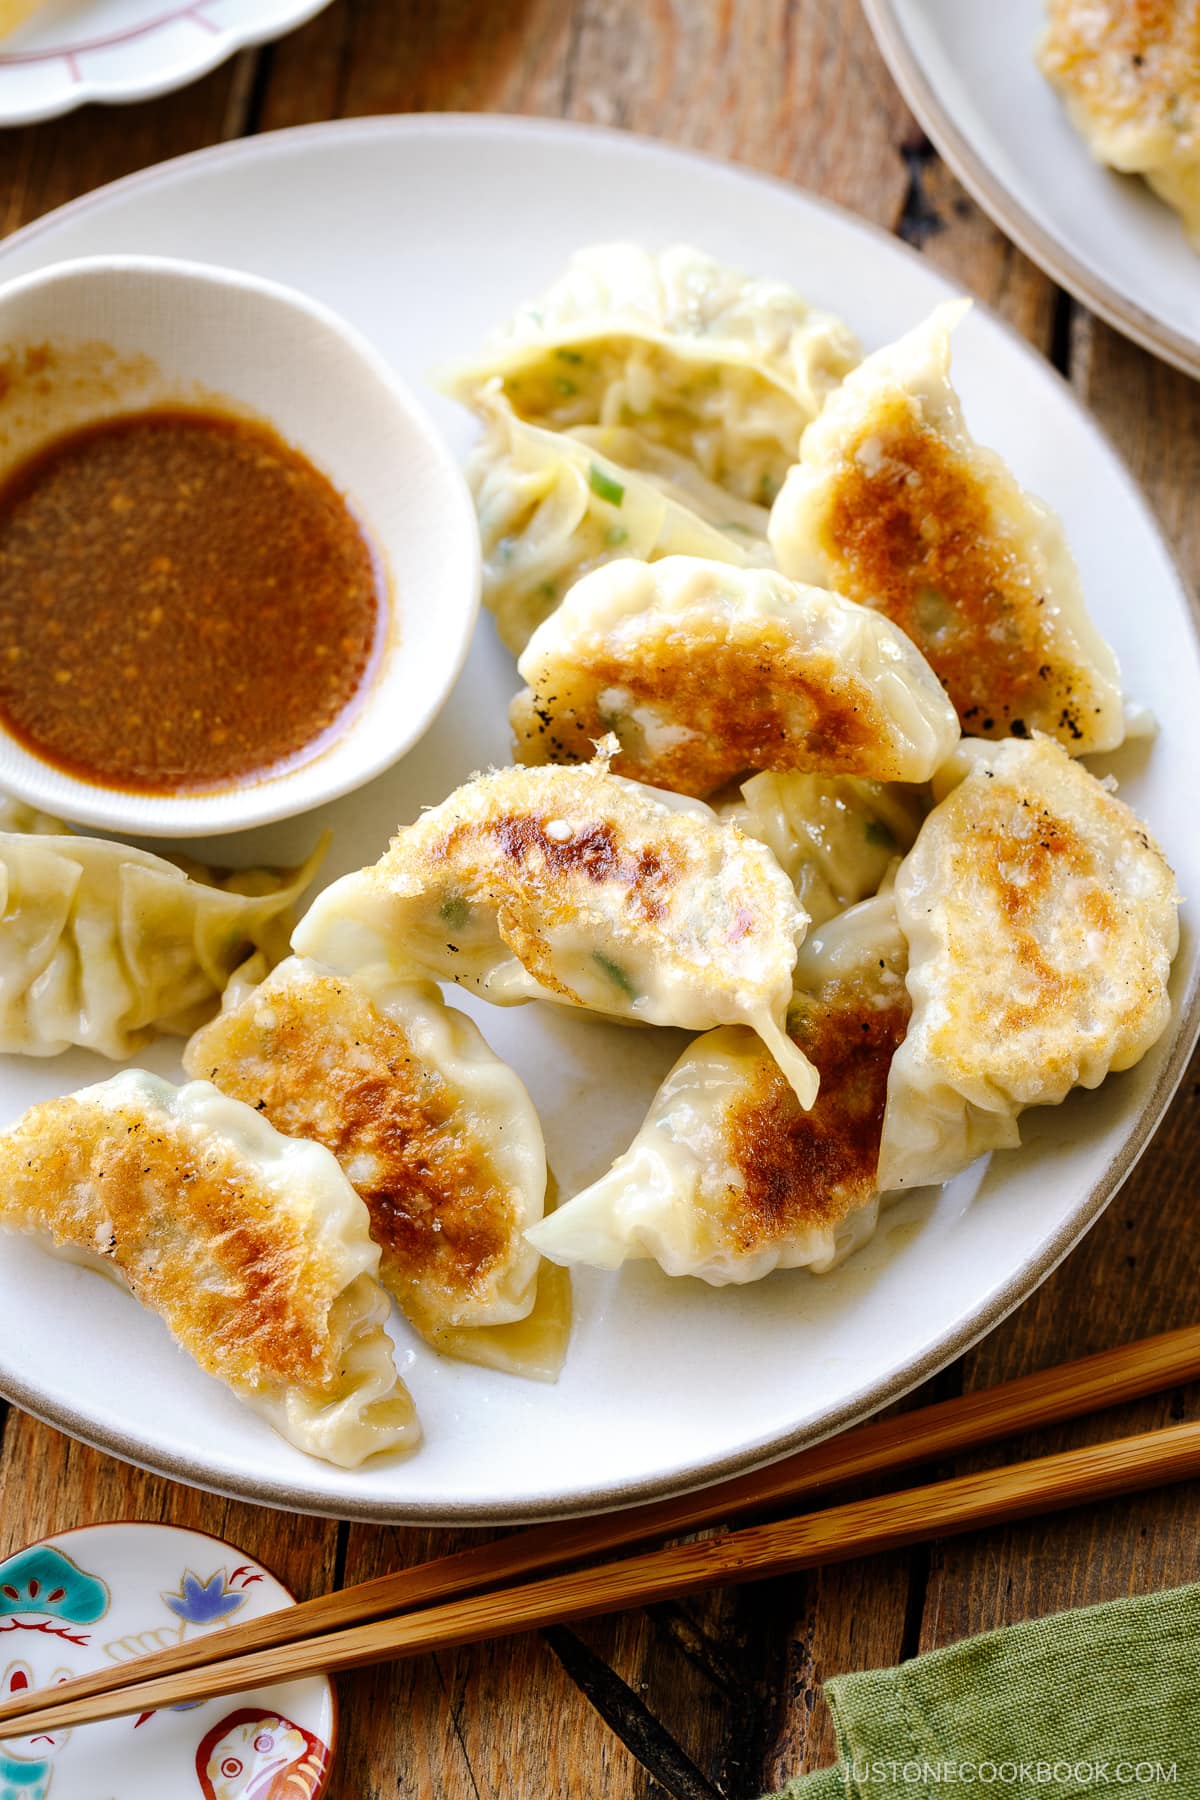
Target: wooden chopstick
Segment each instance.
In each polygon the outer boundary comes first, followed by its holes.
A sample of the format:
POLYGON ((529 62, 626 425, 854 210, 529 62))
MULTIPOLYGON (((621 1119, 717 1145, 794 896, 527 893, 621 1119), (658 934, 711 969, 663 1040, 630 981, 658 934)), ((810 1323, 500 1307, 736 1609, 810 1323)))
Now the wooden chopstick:
POLYGON ((1200 1420, 1031 1461, 849 1503, 797 1518, 755 1526, 491 1592, 475 1594, 398 1617, 379 1619, 318 1638, 296 1641, 93 1696, 25 1712, 19 1735, 57 1731, 89 1722, 274 1684, 318 1671, 337 1672, 420 1652, 448 1648, 618 1609, 664 1601, 707 1587, 755 1581, 974 1529, 1113 1497, 1200 1474, 1200 1420))
MULTIPOLYGON (((1192 1325, 889 1419, 861 1426, 761 1469, 694 1493, 621 1512, 543 1525, 369 1581, 126 1663, 73 1678, 54 1690, 59 1705, 300 1640, 500 1584, 657 1536, 677 1535, 755 1512, 765 1513, 823 1487, 944 1457, 1172 1387, 1200 1376, 1200 1327, 1192 1325)), ((36 1689, 0 1704, 0 1725, 22 1717, 37 1699, 36 1689)))

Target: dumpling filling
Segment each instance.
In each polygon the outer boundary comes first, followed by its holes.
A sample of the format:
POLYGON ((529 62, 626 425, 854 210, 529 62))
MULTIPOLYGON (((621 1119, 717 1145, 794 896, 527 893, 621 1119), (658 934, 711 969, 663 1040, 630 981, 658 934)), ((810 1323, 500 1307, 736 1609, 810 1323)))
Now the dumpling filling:
POLYGON ((557 282, 495 335, 479 357, 446 373, 447 388, 469 404, 488 381, 497 380, 518 416, 560 431, 581 426, 631 428, 696 465, 706 478, 747 503, 770 505, 793 459, 801 433, 828 393, 859 358, 857 341, 840 319, 814 309, 784 283, 748 277, 689 247, 676 245, 655 255, 634 244, 615 243, 580 250, 557 282))
POLYGON ((768 565, 773 560, 766 539, 767 514, 716 489, 684 460, 626 430, 587 430, 559 434, 518 419, 492 383, 473 400, 488 429, 468 460, 467 473, 475 502, 483 552, 483 599, 505 644, 516 656, 580 576, 617 558, 637 557, 650 561, 674 554, 698 555, 737 565, 768 565))

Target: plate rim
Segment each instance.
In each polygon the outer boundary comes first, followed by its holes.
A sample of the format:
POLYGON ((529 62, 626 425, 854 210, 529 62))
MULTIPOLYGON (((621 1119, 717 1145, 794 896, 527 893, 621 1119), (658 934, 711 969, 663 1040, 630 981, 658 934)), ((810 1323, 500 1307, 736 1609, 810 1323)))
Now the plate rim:
MULTIPOLYGON (((242 25, 215 27, 205 48, 184 71, 102 80, 79 77, 68 82, 55 97, 24 106, 0 104, 0 128, 18 128, 66 116, 87 104, 124 105, 161 97, 199 81, 242 50, 270 43, 306 24, 329 5, 332 0, 293 0, 293 12, 285 19, 258 25, 250 18, 242 25)), ((62 59, 70 66, 73 58, 108 45, 91 41, 56 51, 0 52, 0 79, 7 69, 62 59)), ((145 38, 195 11, 182 6, 146 22, 137 32, 122 36, 145 38)))
POLYGON ((1164 323, 1087 266, 1048 232, 998 178, 948 114, 915 51, 899 15, 895 0, 862 0, 863 11, 889 71, 915 118, 959 180, 989 217, 1041 270, 1121 334, 1194 379, 1200 379, 1200 338, 1193 338, 1164 323))
MULTIPOLYGON (((987 1305, 940 1336, 926 1351, 878 1382, 856 1389, 816 1425, 801 1426, 688 1469, 596 1487, 565 1499, 549 1494, 513 1505, 480 1501, 446 1504, 385 1498, 324 1497, 279 1480, 212 1471, 201 1459, 162 1454, 122 1429, 101 1430, 66 1403, 48 1404, 30 1385, 0 1372, 0 1395, 49 1425, 147 1471, 226 1497, 305 1514, 374 1524, 463 1526, 534 1523, 619 1509, 690 1492, 762 1467, 837 1434, 900 1399, 984 1338, 1036 1291, 1090 1230, 1143 1156, 1178 1088, 1200 1036, 1200 958, 1179 1003, 1168 1053, 1119 1153, 1073 1214, 1038 1254, 1026 1260, 987 1305)), ((602 144, 619 143, 702 170, 718 170, 782 189, 888 246, 953 288, 954 282, 911 247, 873 222, 792 182, 742 163, 622 129, 541 116, 430 112, 320 121, 210 145, 131 173, 46 213, 0 241, 0 285, 8 256, 65 219, 77 217, 115 194, 166 183, 185 167, 286 153, 296 141, 427 135, 569 136, 602 144)), ((1072 407, 1081 414, 1157 540, 1183 594, 1191 630, 1200 644, 1200 603, 1145 493, 1104 428, 1057 369, 985 302, 974 301, 1021 355, 1062 385, 1072 407)))

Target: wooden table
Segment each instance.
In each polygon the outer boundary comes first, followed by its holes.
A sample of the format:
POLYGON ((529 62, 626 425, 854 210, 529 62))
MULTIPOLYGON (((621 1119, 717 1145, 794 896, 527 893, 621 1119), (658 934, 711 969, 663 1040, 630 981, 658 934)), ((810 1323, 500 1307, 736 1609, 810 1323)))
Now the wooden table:
MULTIPOLYGON (((853 0, 394 0, 338 0, 312 24, 274 47, 243 56, 186 91, 137 107, 103 110, 0 136, 0 200, 4 231, 132 170, 225 138, 337 116, 436 109, 540 113, 629 128, 715 152, 815 189, 903 238, 1002 314, 1053 360, 1115 438, 1147 492, 1193 583, 1200 579, 1200 388, 1117 336, 1042 276, 979 212, 931 150, 895 90, 853 0)), ((341 1740, 331 1800, 522 1800, 750 1797, 834 1756, 821 1682, 833 1673, 882 1665, 1012 1620, 1200 1577, 1200 1489, 1189 1487, 751 1588, 369 1672, 341 1681, 341 1740)), ((1022 1309, 909 1403, 970 1389, 1192 1319, 1200 1286, 1198 1062, 1141 1165, 1085 1242, 1022 1309)), ((9 1409, 0 1444, 0 1555, 47 1532, 99 1519, 155 1518, 216 1532, 266 1560, 302 1597, 455 1547, 467 1534, 366 1528, 258 1510, 151 1478, 9 1409)), ((1200 1414, 1199 1389, 1043 1435, 1047 1450, 1200 1414)), ((991 1458, 1035 1452, 1021 1443, 991 1458)))

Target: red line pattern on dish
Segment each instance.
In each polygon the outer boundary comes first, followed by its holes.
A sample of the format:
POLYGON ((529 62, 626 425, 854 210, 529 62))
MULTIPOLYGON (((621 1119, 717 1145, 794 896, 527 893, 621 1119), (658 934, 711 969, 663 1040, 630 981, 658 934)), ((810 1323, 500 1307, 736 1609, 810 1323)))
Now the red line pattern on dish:
POLYGON ((66 60, 74 82, 80 79, 76 59, 79 55, 132 41, 185 18, 207 32, 219 34, 221 28, 212 21, 202 16, 202 9, 211 0, 190 0, 190 4, 175 7, 141 24, 106 36, 48 50, 0 54, 0 67, 33 64, 66 60))

